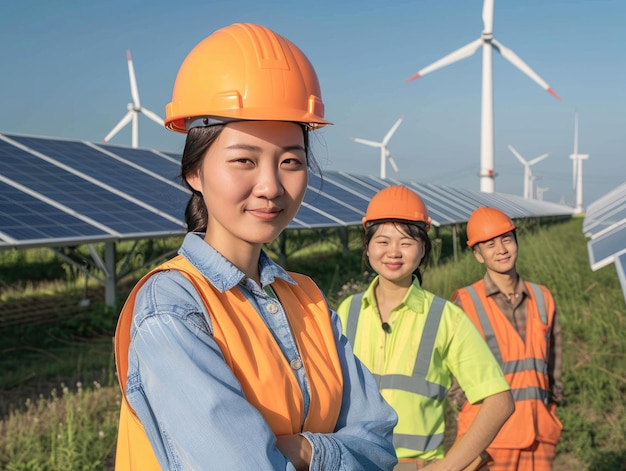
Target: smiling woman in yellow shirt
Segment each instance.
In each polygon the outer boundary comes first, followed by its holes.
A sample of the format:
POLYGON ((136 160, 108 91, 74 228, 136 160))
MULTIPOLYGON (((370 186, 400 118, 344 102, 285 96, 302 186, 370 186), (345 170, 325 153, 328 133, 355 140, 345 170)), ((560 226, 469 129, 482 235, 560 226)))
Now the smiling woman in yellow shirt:
POLYGON ((463 469, 484 450, 513 411, 513 402, 508 385, 499 366, 485 342, 464 312, 453 304, 421 288, 421 274, 419 266, 429 259, 431 244, 427 233, 431 222, 427 209, 420 197, 405 186, 392 186, 382 190, 372 198, 363 221, 365 231, 364 246, 364 259, 377 275, 366 291, 349 297, 342 302, 337 311, 342 321, 344 333, 351 342, 355 353, 374 375, 383 396, 398 413, 398 423, 394 431, 394 444, 400 463, 397 469, 463 469), (443 444, 445 431, 444 400, 453 378, 457 379, 471 403, 483 403, 481 414, 476 417, 469 433, 445 457, 443 444))

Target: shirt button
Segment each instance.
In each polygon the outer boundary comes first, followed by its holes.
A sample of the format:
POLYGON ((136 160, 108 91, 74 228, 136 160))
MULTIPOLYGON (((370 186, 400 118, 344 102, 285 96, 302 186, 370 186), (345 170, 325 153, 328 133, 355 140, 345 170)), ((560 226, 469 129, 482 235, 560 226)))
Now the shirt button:
POLYGON ((271 314, 275 314, 278 312, 278 308, 276 304, 268 304, 267 307, 267 311, 271 314))
POLYGON ((297 358, 290 361, 290 365, 292 369, 297 370, 301 368, 302 368, 302 361, 299 359, 297 358))

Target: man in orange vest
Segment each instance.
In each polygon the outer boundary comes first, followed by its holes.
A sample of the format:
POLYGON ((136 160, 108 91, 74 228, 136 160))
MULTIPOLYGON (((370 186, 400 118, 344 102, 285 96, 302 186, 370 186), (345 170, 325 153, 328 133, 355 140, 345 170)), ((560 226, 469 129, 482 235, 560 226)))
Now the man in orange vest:
MULTIPOLYGON (((553 298, 547 287, 523 280, 516 270, 518 248, 514 222, 505 214, 495 208, 481 207, 472 214, 467 225, 467 242, 478 262, 485 265, 486 272, 482 280, 454 292, 452 300, 464 309, 486 340, 509 382, 517 409, 502 428, 487 450, 493 460, 489 471, 519 470, 530 471, 552 470, 562 426, 555 414, 556 407, 563 397, 561 374, 562 356, 561 331, 553 298)), ((467 431, 480 406, 468 403, 456 387, 450 396, 459 409, 458 422, 458 437, 467 431)))

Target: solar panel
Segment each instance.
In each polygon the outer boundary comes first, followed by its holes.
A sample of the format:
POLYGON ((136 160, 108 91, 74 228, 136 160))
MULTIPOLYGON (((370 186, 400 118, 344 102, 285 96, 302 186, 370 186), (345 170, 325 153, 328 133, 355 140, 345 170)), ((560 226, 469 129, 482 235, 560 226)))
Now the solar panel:
POLYGON ((40 242, 55 240, 62 244, 66 241, 75 241, 80 238, 87 241, 101 240, 114 237, 116 233, 110 233, 44 202, 0 180, 0 246, 9 246, 23 238, 26 233, 29 239, 40 242))
POLYGON ((626 250, 615 258, 615 264, 618 275, 623 293, 626 302, 626 250))
MULTIPOLYGON (((33 147, 43 148, 44 144, 48 147, 45 151, 58 157, 63 153, 57 147, 68 144, 68 154, 76 154, 78 144, 82 145, 88 156, 90 148, 76 141, 60 141, 32 138, 28 147, 9 136, 0 136, 0 175, 5 182, 14 183, 13 188, 21 188, 21 193, 13 196, 17 202, 36 199, 46 206, 38 209, 41 214, 50 214, 55 211, 75 216, 79 215, 83 221, 94 227, 98 227, 101 233, 107 235, 107 239, 114 235, 119 238, 136 238, 145 233, 165 235, 181 231, 182 222, 173 217, 166 212, 150 206, 139 199, 101 181, 102 175, 95 175, 84 162, 80 165, 87 173, 83 173, 48 155, 33 149, 33 147)), ((31 230, 23 233, 13 234, 12 238, 25 244, 32 244, 31 230)), ((46 223, 45 230, 54 234, 62 232, 66 221, 56 217, 56 233, 46 223)), ((77 241, 93 236, 92 230, 86 230, 76 237, 77 241)), ((119 180, 128 183, 122 171, 119 180)), ((34 218, 31 221, 41 221, 34 218)))
MULTIPOLYGON (((4 203, 0 215, 0 248, 21 246, 75 244, 88 242, 181 235, 185 232, 183 217, 189 193, 179 182, 180 154, 83 141, 12 134, 0 134, 0 202, 4 203)), ((488 204, 503 210, 512 217, 518 217, 573 214, 573 208, 542 202, 535 202, 511 195, 482 193, 427 183, 377 178, 327 170, 322 176, 311 173, 303 204, 288 229, 359 225, 371 198, 380 190, 392 184, 404 184, 416 190, 424 199, 435 225, 464 223, 476 207, 488 204)))
POLYGON ((588 242, 588 250, 591 267, 594 271, 608 264, 613 262, 615 255, 626 249, 626 224, 616 227, 598 237, 594 238, 588 242))
POLYGON ((592 270, 597 270, 611 263, 615 264, 625 298, 626 298, 626 278, 624 272, 626 265, 626 182, 624 183, 588 205, 583 223, 583 232, 586 236, 591 238, 587 244, 589 262, 592 270))
POLYGON ((612 226, 626 222, 626 182, 620 186, 595 201, 588 206, 583 224, 583 232, 587 237, 592 237, 612 226))
POLYGON ((46 140, 25 136, 15 136, 11 139, 38 153, 44 155, 67 168, 57 166, 60 170, 49 169, 55 173, 68 171, 90 177, 100 184, 113 188, 154 208, 167 214, 174 214, 188 198, 188 192, 180 185, 174 182, 179 166, 175 163, 149 151, 134 149, 126 149, 123 156, 113 151, 119 152, 122 148, 110 146, 107 149, 77 141, 53 140, 46 140), (155 170, 149 170, 145 165, 150 158, 153 162, 150 166, 155 170), (143 162, 144 166, 139 165, 132 160, 143 162))

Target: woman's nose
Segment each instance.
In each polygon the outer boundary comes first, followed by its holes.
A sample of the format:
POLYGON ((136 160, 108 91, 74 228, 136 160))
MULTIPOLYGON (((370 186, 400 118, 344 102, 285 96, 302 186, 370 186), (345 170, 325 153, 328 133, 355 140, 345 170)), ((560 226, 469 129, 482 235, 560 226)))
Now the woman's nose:
POLYGON ((254 191, 255 196, 269 199, 273 199, 283 194, 284 190, 278 171, 274 169, 264 169, 259 171, 259 178, 255 186, 254 191))
POLYGON ((399 257, 402 255, 398 245, 396 244, 390 244, 389 247, 388 251, 388 255, 392 257, 399 257))

